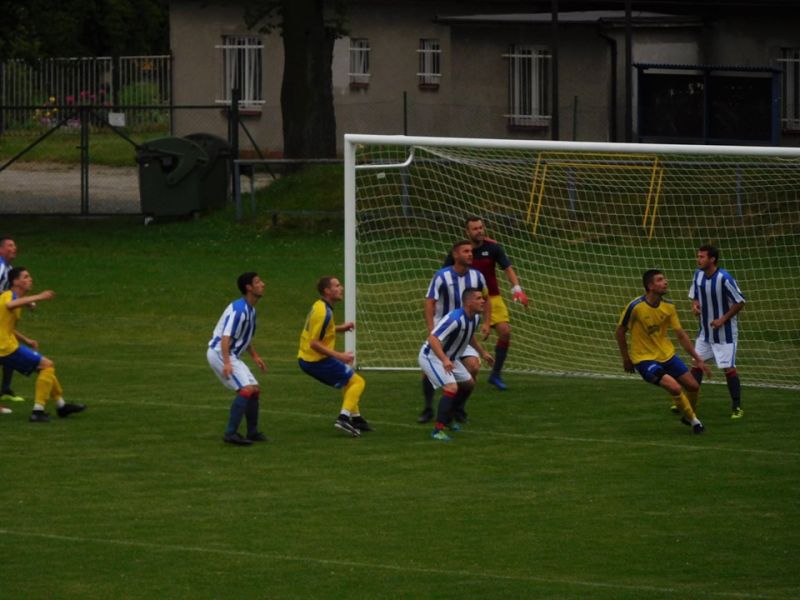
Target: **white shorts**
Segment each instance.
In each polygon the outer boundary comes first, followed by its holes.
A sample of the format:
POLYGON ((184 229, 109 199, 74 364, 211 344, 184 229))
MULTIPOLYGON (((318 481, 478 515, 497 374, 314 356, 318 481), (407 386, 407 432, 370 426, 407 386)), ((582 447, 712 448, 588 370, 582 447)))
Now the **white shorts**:
POLYGON ((699 337, 695 343, 695 349, 698 355, 706 362, 713 357, 717 366, 719 369, 735 368, 735 357, 737 346, 736 340, 732 343, 710 343, 699 337))
POLYGON ((474 357, 479 359, 479 355, 477 351, 471 345, 467 345, 463 352, 461 356, 461 358, 470 357, 474 357))
POLYGON ((223 374, 223 361, 221 353, 209 347, 207 353, 207 359, 211 368, 225 387, 236 392, 246 386, 257 386, 258 382, 246 364, 234 355, 230 355, 230 363, 233 370, 231 377, 225 378, 223 374))
POLYGON ((460 382, 468 381, 472 379, 471 375, 464 365, 458 360, 453 360, 453 370, 449 373, 445 370, 441 361, 432 351, 426 355, 422 349, 418 357, 418 361, 421 368, 435 390, 448 384, 453 384, 460 382))

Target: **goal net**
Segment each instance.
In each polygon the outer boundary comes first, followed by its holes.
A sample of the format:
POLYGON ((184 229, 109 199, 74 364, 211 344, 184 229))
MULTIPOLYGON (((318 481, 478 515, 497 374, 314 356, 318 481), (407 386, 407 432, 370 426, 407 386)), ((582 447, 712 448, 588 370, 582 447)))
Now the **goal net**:
POLYGON ((670 298, 677 307, 684 328, 693 339, 698 329, 687 296, 699 244, 712 243, 721 249, 720 265, 736 278, 748 302, 739 319, 738 367, 746 383, 799 388, 800 320, 793 280, 800 270, 800 149, 507 141, 348 135, 345 143, 346 317, 357 321, 356 332, 346 339, 361 369, 417 369, 416 356, 427 333, 422 309, 428 284, 454 242, 464 237, 464 219, 474 215, 484 219, 488 235, 503 245, 531 302, 527 309, 511 302, 510 284, 500 271, 497 278, 510 312, 512 343, 505 369, 509 371, 598 376, 624 376, 613 332, 620 314, 629 301, 643 294, 641 274, 649 268, 662 268, 670 282, 670 298))

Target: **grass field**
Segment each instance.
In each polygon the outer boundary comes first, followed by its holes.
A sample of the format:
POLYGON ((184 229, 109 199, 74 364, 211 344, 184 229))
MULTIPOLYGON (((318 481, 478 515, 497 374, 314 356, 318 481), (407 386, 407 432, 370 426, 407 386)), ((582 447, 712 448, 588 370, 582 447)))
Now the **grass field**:
MULTIPOLYGON (((233 223, 224 214, 192 222, 142 227, 138 220, 3 219, 2 229, 14 234, 21 251, 16 263, 32 270, 38 289, 54 288, 57 298, 26 314, 20 325, 56 363, 68 399, 89 404, 86 413, 44 425, 26 422, 30 401, 0 419, 0 598, 312 598, 537 598, 648 599, 677 598, 795 599, 800 595, 797 556, 800 546, 800 453, 796 433, 800 404, 797 392, 745 387, 743 421, 730 421, 725 386, 708 386, 700 409, 708 434, 694 437, 669 414, 664 394, 640 382, 509 376, 510 391, 501 394, 481 385, 470 403, 471 422, 451 445, 431 442, 427 427, 414 424, 421 400, 417 373, 366 372, 367 389, 361 406, 377 430, 361 439, 345 438, 331 426, 341 397, 300 373, 294 360, 297 339, 319 275, 341 272, 343 242, 339 231, 321 229, 316 236, 233 223), (234 277, 249 268, 263 273, 269 289, 260 306, 256 345, 270 367, 262 380, 262 422, 272 442, 248 448, 230 447, 220 441, 231 398, 205 364, 205 346, 220 312, 236 295, 234 277)), ((31 398, 33 381, 16 376, 16 391, 31 398)))

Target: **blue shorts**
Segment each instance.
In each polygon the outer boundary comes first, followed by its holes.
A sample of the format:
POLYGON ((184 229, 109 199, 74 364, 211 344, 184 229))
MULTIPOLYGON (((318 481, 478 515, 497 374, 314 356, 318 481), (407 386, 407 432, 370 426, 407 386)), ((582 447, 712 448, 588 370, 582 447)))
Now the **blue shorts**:
POLYGON ((644 380, 655 385, 659 385, 662 378, 667 374, 676 379, 689 371, 684 362, 675 354, 672 358, 665 362, 653 361, 641 361, 634 366, 644 380))
POLYGON ((0 363, 4 366, 9 366, 15 370, 27 376, 34 372, 38 367, 42 359, 42 355, 27 346, 21 345, 15 351, 8 355, 0 357, 0 363))
POLYGON ((300 368, 306 373, 325 384, 338 389, 345 387, 347 385, 354 374, 352 367, 338 360, 329 357, 319 361, 310 362, 298 359, 300 368))

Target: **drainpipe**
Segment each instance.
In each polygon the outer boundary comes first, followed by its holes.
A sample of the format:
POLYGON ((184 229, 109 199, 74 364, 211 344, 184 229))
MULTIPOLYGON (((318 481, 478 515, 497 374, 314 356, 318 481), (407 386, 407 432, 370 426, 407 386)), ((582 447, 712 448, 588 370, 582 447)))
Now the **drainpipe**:
POLYGON ((610 137, 609 141, 613 142, 617 142, 617 81, 618 77, 617 70, 618 54, 617 41, 613 38, 601 32, 599 35, 602 39, 606 40, 609 45, 609 49, 611 58, 610 63, 610 87, 609 110, 609 127, 610 137))

